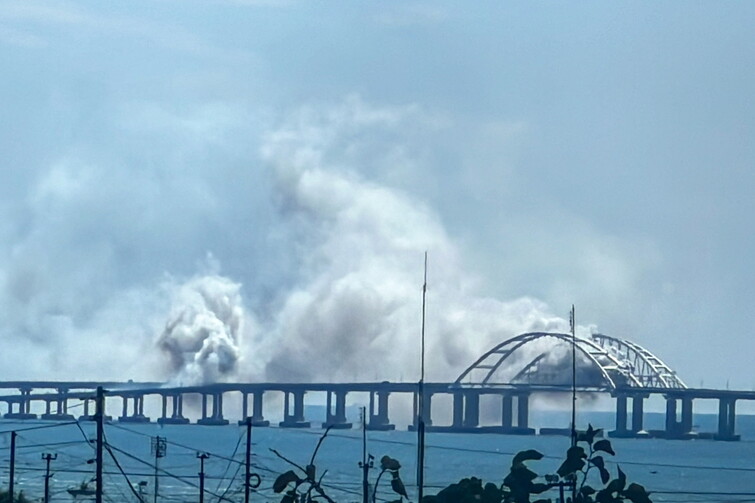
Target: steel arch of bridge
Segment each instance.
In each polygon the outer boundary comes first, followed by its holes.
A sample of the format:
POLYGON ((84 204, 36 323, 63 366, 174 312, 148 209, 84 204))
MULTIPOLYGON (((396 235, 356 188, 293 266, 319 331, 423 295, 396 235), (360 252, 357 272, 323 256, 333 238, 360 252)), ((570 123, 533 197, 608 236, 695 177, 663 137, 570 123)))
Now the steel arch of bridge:
POLYGON ((575 350, 584 356, 602 378, 604 388, 611 390, 628 387, 633 388, 651 387, 656 388, 682 389, 687 387, 667 365, 646 349, 632 342, 596 333, 590 339, 559 333, 533 332, 520 335, 502 342, 484 354, 464 371, 455 381, 456 385, 491 386, 499 384, 516 384, 517 379, 529 372, 537 369, 537 364, 548 355, 548 351, 541 351, 524 366, 509 383, 500 383, 491 381, 495 374, 517 350, 530 343, 547 338, 552 338, 570 345, 574 344, 575 350))
POLYGON ((612 352, 625 361, 630 363, 633 369, 633 373, 637 376, 643 387, 682 389, 688 388, 674 371, 659 358, 643 347, 633 342, 601 334, 593 334, 592 339, 605 350, 612 352))

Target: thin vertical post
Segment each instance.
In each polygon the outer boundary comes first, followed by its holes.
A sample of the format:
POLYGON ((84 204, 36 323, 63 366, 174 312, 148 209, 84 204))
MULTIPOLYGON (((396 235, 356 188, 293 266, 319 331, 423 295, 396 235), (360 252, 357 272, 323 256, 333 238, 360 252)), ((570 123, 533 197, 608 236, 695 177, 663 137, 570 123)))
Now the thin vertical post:
POLYGON ((575 308, 572 304, 570 315, 570 327, 572 339, 572 399, 571 422, 571 445, 575 446, 577 442, 576 421, 576 403, 577 399, 576 394, 576 345, 575 326, 576 322, 575 317, 575 308))
POLYGON ((369 468, 370 468, 367 456, 366 424, 366 408, 361 406, 362 446, 363 459, 361 464, 362 472, 362 488, 363 494, 362 503, 369 503, 369 484, 368 480, 369 468))
MULTIPOLYGON (((245 469, 245 482, 244 486, 245 490, 245 494, 244 503, 250 503, 250 489, 251 467, 251 446, 252 424, 252 418, 247 415, 246 420, 246 446, 245 469)), ((245 409, 245 414, 247 414, 245 409)))
POLYGON ((16 431, 12 431, 11 434, 10 457, 9 480, 9 494, 12 502, 13 501, 14 491, 15 468, 16 446, 16 439, 17 435, 16 431))
POLYGON ((427 281, 427 250, 424 256, 424 278, 422 292, 422 312, 421 335, 421 373, 418 392, 418 416, 417 420, 418 442, 418 455, 417 474, 418 496, 418 503, 421 503, 423 498, 424 474, 425 434, 424 405, 424 387, 425 365, 425 323, 426 303, 427 281))
MULTIPOLYGON (((570 315, 570 325, 572 340, 572 400, 571 423, 571 446, 575 447, 577 443, 576 414, 577 397, 576 394, 576 338, 575 331, 576 321, 575 308, 572 304, 570 315)), ((576 501, 576 478, 571 481, 572 485, 572 501, 576 501)))
POLYGON ((95 408, 95 417, 97 429, 96 436, 97 436, 96 457, 96 476, 95 503, 102 503, 103 495, 103 472, 104 430, 104 391, 102 387, 98 386, 96 391, 95 408))

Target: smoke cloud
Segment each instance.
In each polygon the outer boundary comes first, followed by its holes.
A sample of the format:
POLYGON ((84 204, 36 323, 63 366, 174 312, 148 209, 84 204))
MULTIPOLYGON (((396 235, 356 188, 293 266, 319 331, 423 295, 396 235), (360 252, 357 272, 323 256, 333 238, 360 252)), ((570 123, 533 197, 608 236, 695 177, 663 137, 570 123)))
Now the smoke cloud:
POLYGON ((164 331, 157 340, 157 345, 168 357, 172 384, 179 385, 203 384, 222 381, 235 376, 240 356, 239 340, 243 329, 245 314, 240 295, 240 285, 218 275, 208 275, 195 278, 180 286, 174 294, 174 304, 164 331))

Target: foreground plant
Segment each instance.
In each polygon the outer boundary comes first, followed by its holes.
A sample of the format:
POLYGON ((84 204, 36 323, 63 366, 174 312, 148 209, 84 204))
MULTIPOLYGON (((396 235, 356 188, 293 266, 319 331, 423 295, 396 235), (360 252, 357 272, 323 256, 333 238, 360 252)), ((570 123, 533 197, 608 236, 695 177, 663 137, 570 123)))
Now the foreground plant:
MULTIPOLYGON (((622 503, 627 500, 633 503, 651 503, 650 495, 642 485, 634 483, 628 485, 625 473, 617 465, 617 477, 613 480, 605 464, 604 455, 615 456, 610 440, 595 440, 602 430, 593 428, 591 424, 585 432, 580 432, 577 438, 577 444, 567 449, 566 458, 554 474, 545 475, 544 482, 535 482, 540 477, 525 464, 530 461, 537 461, 543 458, 543 454, 536 450, 527 450, 517 453, 513 459, 509 473, 504 479, 501 487, 491 483, 483 485, 482 480, 475 477, 463 479, 458 483, 449 485, 436 495, 423 498, 423 503, 530 503, 533 497, 557 488, 560 494, 559 500, 574 503, 622 503), (590 474, 592 470, 597 470, 602 486, 597 488, 589 483, 590 474)), ((532 503, 551 503, 550 498, 539 498, 532 503)))

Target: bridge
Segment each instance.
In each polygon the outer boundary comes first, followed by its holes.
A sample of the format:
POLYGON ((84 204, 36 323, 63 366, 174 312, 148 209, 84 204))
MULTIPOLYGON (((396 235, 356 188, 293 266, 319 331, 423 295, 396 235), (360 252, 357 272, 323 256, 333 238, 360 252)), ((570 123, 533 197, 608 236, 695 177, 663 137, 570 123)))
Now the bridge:
MULTIPOLYGON (((585 338, 558 333, 537 332, 519 335, 496 345, 470 365, 454 382, 430 382, 423 385, 424 419, 428 431, 477 433, 536 434, 529 424, 530 397, 539 393, 572 393, 572 353, 576 355, 576 386, 579 393, 606 393, 616 399, 616 427, 608 434, 616 437, 711 438, 722 440, 739 440, 736 430, 736 401, 755 400, 755 392, 690 388, 659 358, 636 343, 600 334, 585 338), (693 431, 693 410, 694 400, 718 400, 718 430, 705 434, 693 431), (643 426, 644 402, 652 395, 662 396, 666 404, 666 420, 664 430, 646 431, 643 426), (452 402, 450 424, 442 425, 433 423, 433 399, 442 397, 452 402), (492 425, 481 425, 481 400, 496 400, 500 411, 500 423, 492 425)), ((369 404, 366 427, 373 430, 393 430, 396 426, 391 422, 389 408, 391 397, 403 395, 413 402, 413 429, 418 423, 419 386, 417 382, 285 383, 220 383, 197 386, 175 386, 160 382, 0 381, 0 401, 8 408, 3 418, 16 420, 39 419, 56 421, 93 420, 94 394, 98 386, 106 389, 106 410, 119 400, 121 413, 115 420, 126 423, 144 423, 152 421, 145 414, 145 397, 161 403, 161 415, 155 420, 162 424, 187 424, 192 421, 184 412, 184 401, 195 402, 199 415, 195 423, 205 425, 227 425, 229 421, 224 414, 224 400, 229 396, 240 402, 239 424, 249 420, 257 427, 270 426, 270 421, 265 418, 265 407, 276 400, 264 400, 265 394, 282 398, 282 428, 306 428, 312 425, 311 418, 305 417, 305 395, 314 393, 325 394, 325 415, 319 422, 323 427, 352 428, 346 417, 347 394, 365 394, 369 404), (69 410, 70 404, 83 405, 83 414, 76 418, 69 410)), ((567 434, 569 429, 541 428, 540 434, 567 434)))

